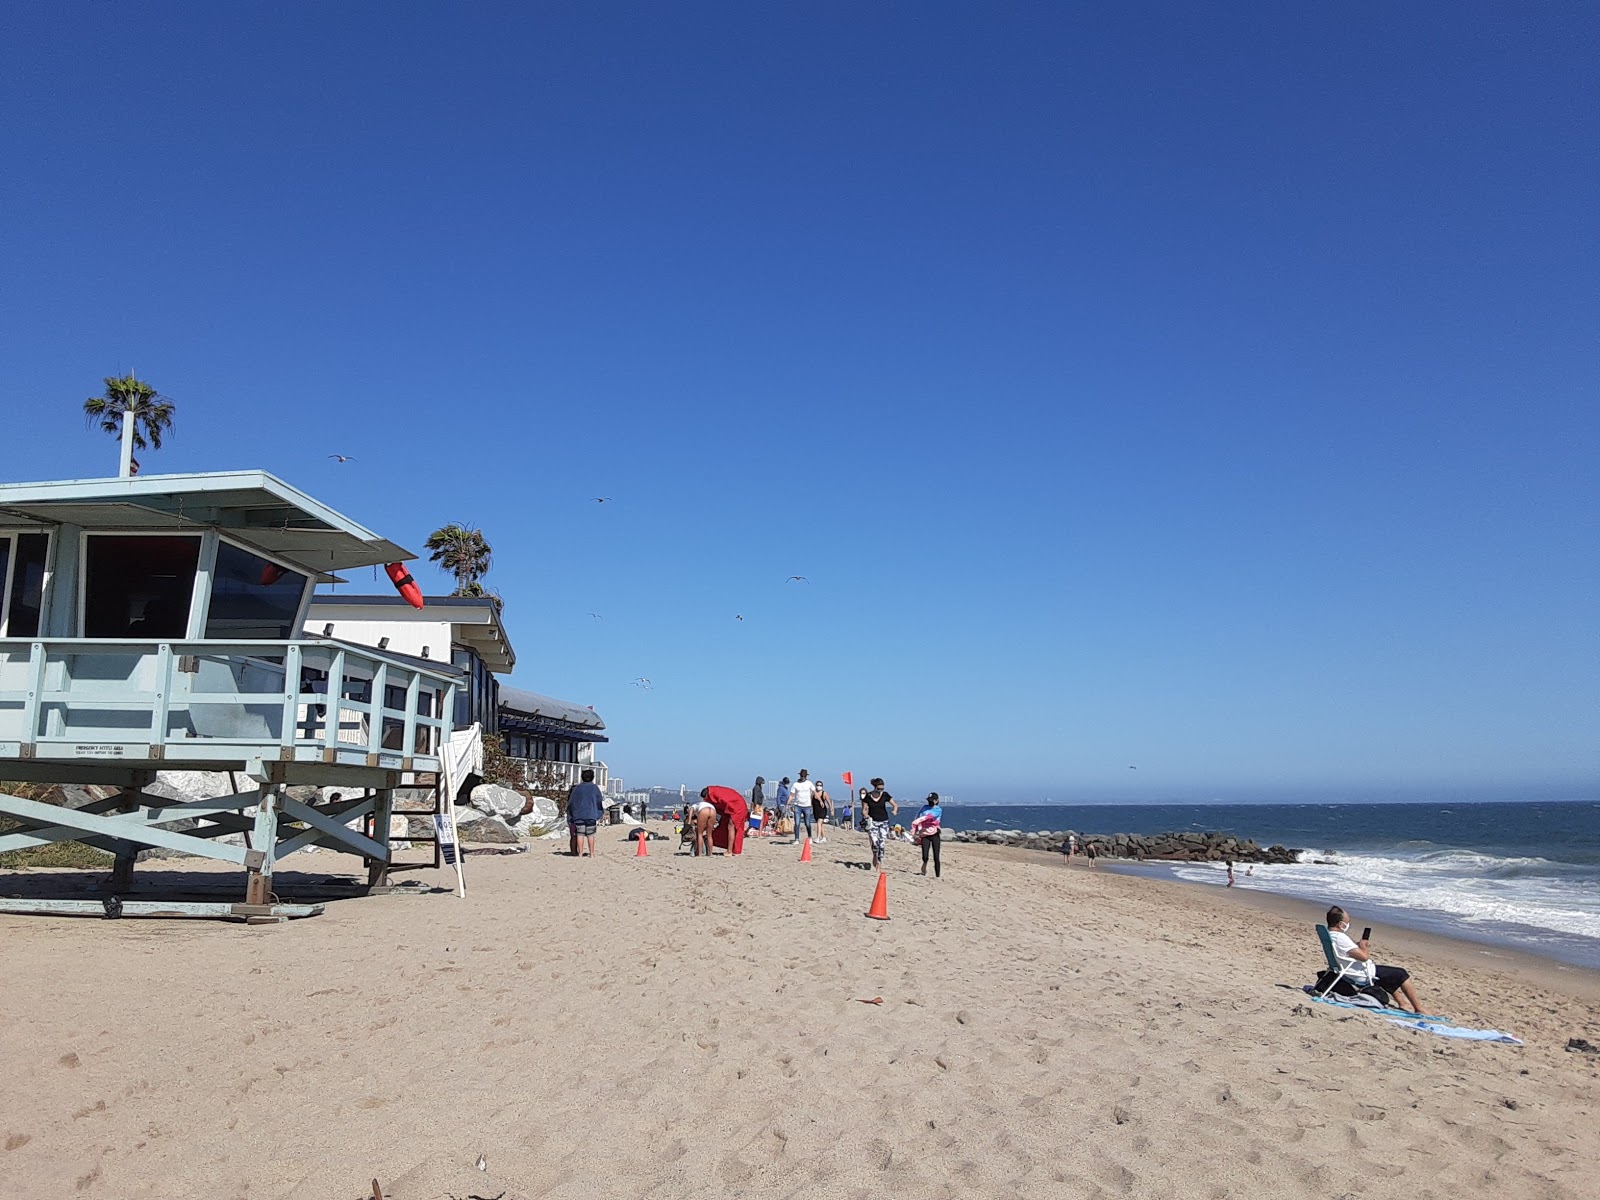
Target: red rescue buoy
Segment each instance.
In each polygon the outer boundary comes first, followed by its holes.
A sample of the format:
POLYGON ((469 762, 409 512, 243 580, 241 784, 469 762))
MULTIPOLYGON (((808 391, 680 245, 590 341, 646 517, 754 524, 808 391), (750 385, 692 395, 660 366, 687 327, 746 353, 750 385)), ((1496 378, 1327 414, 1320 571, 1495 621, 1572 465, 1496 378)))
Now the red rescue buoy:
POLYGON ((424 607, 423 597, 413 577, 401 563, 390 563, 385 566, 386 573, 401 595, 412 607, 420 609, 424 607))

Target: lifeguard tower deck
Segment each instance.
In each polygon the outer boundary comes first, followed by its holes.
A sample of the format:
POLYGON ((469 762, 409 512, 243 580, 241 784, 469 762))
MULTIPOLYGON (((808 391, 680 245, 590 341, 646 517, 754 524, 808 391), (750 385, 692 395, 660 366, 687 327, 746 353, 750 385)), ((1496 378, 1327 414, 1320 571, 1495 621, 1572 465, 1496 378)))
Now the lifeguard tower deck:
MULTIPOLYGON (((121 789, 75 810, 0 793, 0 813, 18 826, 0 835, 0 851, 75 839, 114 854, 113 893, 127 891, 138 851, 161 846, 239 865, 246 873, 243 904, 158 904, 158 910, 265 920, 307 913, 273 901, 273 867, 285 854, 314 845, 364 858, 370 886, 382 883, 391 860, 389 833, 392 793, 407 772, 439 772, 461 672, 450 664, 302 633, 316 583, 339 580, 337 572, 416 557, 265 472, 249 471, 0 485, 0 779, 121 789), (144 792, 161 769, 231 772, 251 785, 229 796, 197 801, 172 801, 144 792), (286 794, 296 784, 325 789, 309 801, 286 794), (242 846, 219 839, 242 834, 242 846)), ((75 911, 64 899, 53 909, 29 902, 26 911, 75 911)))

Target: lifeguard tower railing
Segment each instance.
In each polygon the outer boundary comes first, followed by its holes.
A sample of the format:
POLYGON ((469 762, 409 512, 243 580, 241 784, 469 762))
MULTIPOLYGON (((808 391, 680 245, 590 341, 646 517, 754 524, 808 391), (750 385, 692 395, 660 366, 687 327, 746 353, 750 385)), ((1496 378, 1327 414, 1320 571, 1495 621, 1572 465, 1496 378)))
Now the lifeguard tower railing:
POLYGON ((330 639, 274 641, 116 641, 62 638, 0 640, 0 758, 38 764, 71 763, 69 771, 41 771, 71 782, 87 762, 154 763, 173 769, 233 770, 295 782, 295 771, 266 772, 265 763, 339 765, 397 771, 436 771, 459 673, 447 665, 431 670, 416 660, 330 639))
MULTIPOLYGON (((99 783, 124 790, 76 810, 0 794, 0 811, 21 829, 0 834, 0 852, 73 839, 115 854, 114 891, 129 888, 135 856, 145 847, 165 847, 240 865, 248 872, 245 904, 225 906, 235 917, 291 911, 272 904, 271 878, 276 860, 311 845, 361 855, 368 862, 370 883, 380 881, 390 861, 388 827, 393 789, 407 772, 439 772, 460 673, 452 666, 329 639, 122 641, 74 638, 0 639, 0 766, 9 778, 42 783, 99 783), (178 802, 143 792, 161 769, 239 772, 256 785, 236 795, 178 802), (284 789, 300 782, 350 790, 308 801, 293 799, 284 789)), ((219 907, 190 905, 199 914, 219 907)))

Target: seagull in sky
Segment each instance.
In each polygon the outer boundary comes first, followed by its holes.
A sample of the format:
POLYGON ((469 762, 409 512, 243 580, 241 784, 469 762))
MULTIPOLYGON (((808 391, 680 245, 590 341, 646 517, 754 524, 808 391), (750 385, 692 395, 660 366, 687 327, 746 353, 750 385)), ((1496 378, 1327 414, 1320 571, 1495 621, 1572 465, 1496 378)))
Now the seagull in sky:
POLYGON ((785 582, 796 582, 809 583, 809 581, 806 577, 799 575, 792 575, 786 579, 785 582))
POLYGON ((597 620, 603 620, 603 617, 599 614, 591 611, 588 615, 597 620))
POLYGON ((327 457, 337 460, 338 463, 343 463, 351 461, 356 461, 353 456, 349 456, 337 454, 331 454, 327 457))
POLYGON ((651 681, 646 677, 638 677, 633 681, 633 685, 642 689, 647 690, 651 690, 651 681))
POLYGON ((598 504, 602 504, 612 499, 612 498, 608 496, 606 497, 592 497, 592 501, 598 504))

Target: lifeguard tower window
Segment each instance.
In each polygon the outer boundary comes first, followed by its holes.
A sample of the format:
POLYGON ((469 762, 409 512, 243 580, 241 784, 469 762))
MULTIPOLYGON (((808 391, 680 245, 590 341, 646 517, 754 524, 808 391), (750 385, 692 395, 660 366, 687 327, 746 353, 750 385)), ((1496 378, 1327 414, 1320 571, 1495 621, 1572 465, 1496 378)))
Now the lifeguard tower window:
POLYGON ((288 640, 292 635, 307 577, 224 541, 218 547, 205 634, 208 639, 239 640, 251 639, 288 640))
POLYGON ((186 638, 201 541, 197 536, 91 534, 86 537, 83 636, 88 638, 181 639, 186 638))
POLYGON ((30 637, 38 635, 49 539, 47 534, 0 535, 0 636, 15 637, 30 637))

